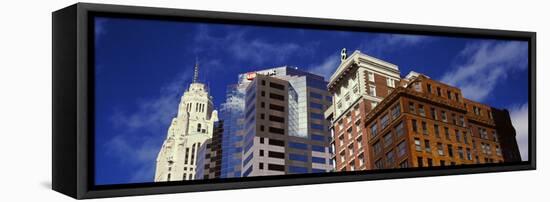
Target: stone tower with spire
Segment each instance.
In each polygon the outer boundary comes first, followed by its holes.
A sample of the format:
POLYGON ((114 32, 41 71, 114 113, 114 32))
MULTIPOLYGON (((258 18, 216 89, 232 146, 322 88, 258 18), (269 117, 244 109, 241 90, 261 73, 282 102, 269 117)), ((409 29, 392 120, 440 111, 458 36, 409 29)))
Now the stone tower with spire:
POLYGON ((178 109, 177 116, 173 118, 167 132, 166 138, 157 157, 154 182, 169 181, 194 180, 195 178, 198 148, 208 139, 212 137, 214 124, 218 119, 217 111, 213 109, 212 97, 208 93, 204 84, 198 81, 199 67, 197 61, 195 64, 193 80, 189 87, 184 93, 179 104, 178 109))

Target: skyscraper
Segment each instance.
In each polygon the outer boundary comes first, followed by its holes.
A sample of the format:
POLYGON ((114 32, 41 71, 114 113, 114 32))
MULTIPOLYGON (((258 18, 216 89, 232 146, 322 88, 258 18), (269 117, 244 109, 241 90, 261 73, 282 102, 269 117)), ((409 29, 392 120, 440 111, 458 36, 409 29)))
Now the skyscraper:
POLYGON ((173 118, 168 130, 166 138, 158 155, 156 163, 155 182, 162 181, 169 181, 190 180, 195 179, 197 153, 200 147, 207 139, 212 138, 214 128, 214 124, 218 119, 217 111, 213 109, 212 99, 203 83, 198 82, 198 64, 196 64, 193 80, 189 87, 184 93, 179 104, 178 109, 177 116, 173 118))
POLYGON ((330 161, 331 151, 329 146, 330 134, 328 129, 329 123, 323 117, 323 112, 331 103, 331 98, 326 90, 326 82, 323 77, 285 66, 254 72, 247 73, 247 78, 252 82, 247 86, 245 95, 244 126, 245 135, 243 141, 242 177, 253 176, 322 172, 329 172, 332 168, 330 161))

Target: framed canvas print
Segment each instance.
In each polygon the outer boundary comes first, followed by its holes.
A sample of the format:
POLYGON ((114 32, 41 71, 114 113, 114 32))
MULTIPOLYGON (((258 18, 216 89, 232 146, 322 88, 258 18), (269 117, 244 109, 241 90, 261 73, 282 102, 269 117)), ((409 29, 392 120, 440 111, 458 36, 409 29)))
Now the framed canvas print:
POLYGON ((479 29, 235 13, 78 3, 53 13, 53 189, 75 198, 90 198, 323 183, 527 170, 535 170, 535 56, 536 34, 532 32, 479 29))

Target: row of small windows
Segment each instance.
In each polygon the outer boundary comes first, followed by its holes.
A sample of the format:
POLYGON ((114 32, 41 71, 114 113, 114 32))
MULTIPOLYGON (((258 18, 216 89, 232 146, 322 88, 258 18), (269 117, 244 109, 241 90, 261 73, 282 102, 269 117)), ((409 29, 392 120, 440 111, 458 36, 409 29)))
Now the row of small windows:
MULTIPOLYGON (((454 130, 455 137, 455 141, 458 142, 463 142, 464 144, 468 144, 468 137, 469 135, 467 131, 461 131, 457 129, 454 130)), ((436 138, 441 138, 440 126, 437 124, 433 124, 433 128, 434 134, 436 138)), ((418 132, 418 121, 414 119, 411 119, 411 124, 413 132, 419 133, 418 132)), ((429 135, 428 131, 427 124, 425 121, 421 121, 421 126, 423 135, 429 135)), ((451 135, 449 127, 444 126, 443 129, 445 137, 447 140, 451 140, 451 135)))
MULTIPOLYGON (((458 102, 460 98, 458 92, 452 92, 451 90, 447 90, 446 93, 446 95, 447 99, 451 100, 455 99, 454 100, 458 102)), ((437 94, 437 96, 443 97, 443 95, 441 87, 437 86, 436 89, 435 94, 437 94)), ((432 92, 432 85, 428 83, 427 86, 427 90, 428 92, 433 94, 435 92, 432 92)))
MULTIPOLYGON (((397 104, 390 109, 391 112, 385 114, 380 118, 380 125, 383 131, 389 124, 390 122, 390 115, 391 117, 391 119, 394 120, 398 118, 398 117, 401 113, 401 109, 399 104, 397 104)), ((378 125, 376 120, 371 126, 370 129, 371 134, 371 138, 374 138, 377 134, 379 130, 378 129, 378 125)))
MULTIPOLYGON (((320 93, 310 92, 310 97, 318 99, 323 100, 323 95, 319 94, 320 93)), ((326 95, 325 100, 330 102, 332 101, 332 97, 331 96, 327 96, 326 95)))
MULTIPOLYGON (((194 103, 195 112, 205 112, 206 105, 202 103, 194 103)), ((187 103, 186 106, 186 110, 187 112, 191 112, 191 110, 193 107, 193 103, 187 103)))
MULTIPOLYGON (((410 101, 408 105, 409 113, 416 114, 417 114, 423 117, 426 117, 426 113, 424 105, 421 104, 415 105, 415 103, 410 101)), ((461 115, 457 116, 456 114, 452 113, 451 116, 451 120, 454 125, 457 125, 462 127, 466 127, 466 123, 463 115, 461 115)), ((435 107, 430 107, 430 115, 431 119, 435 120, 439 120, 439 116, 438 111, 435 107)), ((448 122, 447 112, 443 110, 440 110, 441 120, 444 122, 448 122)))

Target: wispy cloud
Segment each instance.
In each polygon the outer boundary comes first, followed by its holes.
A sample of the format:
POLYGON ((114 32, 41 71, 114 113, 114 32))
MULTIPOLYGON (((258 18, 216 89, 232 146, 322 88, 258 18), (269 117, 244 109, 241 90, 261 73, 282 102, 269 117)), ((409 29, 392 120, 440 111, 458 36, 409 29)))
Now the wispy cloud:
POLYGON ((308 70, 309 72, 323 76, 324 76, 325 80, 328 80, 333 73, 335 72, 338 67, 340 63, 340 59, 339 54, 336 53, 324 58, 326 59, 320 63, 316 65, 314 65, 310 68, 308 70))
POLYGON ((106 18, 95 18, 94 24, 95 44, 96 46, 105 34, 107 34, 106 24, 108 21, 108 19, 106 18))
POLYGON ((416 46, 421 44, 427 42, 434 40, 435 38, 427 36, 418 35, 398 34, 377 34, 361 43, 358 48, 358 49, 367 54, 375 56, 380 57, 386 54, 406 48, 416 46))
POLYGON ((133 171, 127 182, 149 182, 153 181, 156 158, 163 140, 166 135, 167 127, 174 116, 175 116, 180 97, 185 88, 185 84, 190 80, 191 70, 178 75, 170 82, 165 84, 160 90, 158 96, 137 101, 137 110, 131 112, 116 110, 111 118, 111 122, 118 133, 110 138, 103 146, 104 152, 117 159, 119 164, 124 166, 133 171))
POLYGON ((464 62, 456 65, 448 72, 444 74, 440 80, 451 85, 461 88, 465 97, 478 101, 483 101, 493 91, 497 84, 503 81, 511 74, 517 71, 526 69, 528 60, 527 55, 527 43, 511 41, 507 42, 498 42, 493 41, 489 42, 473 43, 468 45, 462 50, 457 59, 463 60, 464 62))
POLYGON ((202 53, 207 52, 214 49, 225 53, 240 61, 243 61, 255 64, 263 64, 268 61, 278 63, 285 62, 292 55, 300 52, 301 47, 297 44, 293 43, 280 43, 270 42, 260 38, 253 38, 249 36, 247 29, 235 29, 227 32, 228 34, 216 36, 207 26, 199 26, 195 37, 196 47, 195 52, 199 54, 202 53))
POLYGON ((510 107, 510 116, 513 125, 516 131, 516 138, 520 151, 522 160, 528 160, 528 126, 529 128, 528 119, 528 102, 523 104, 510 107))

